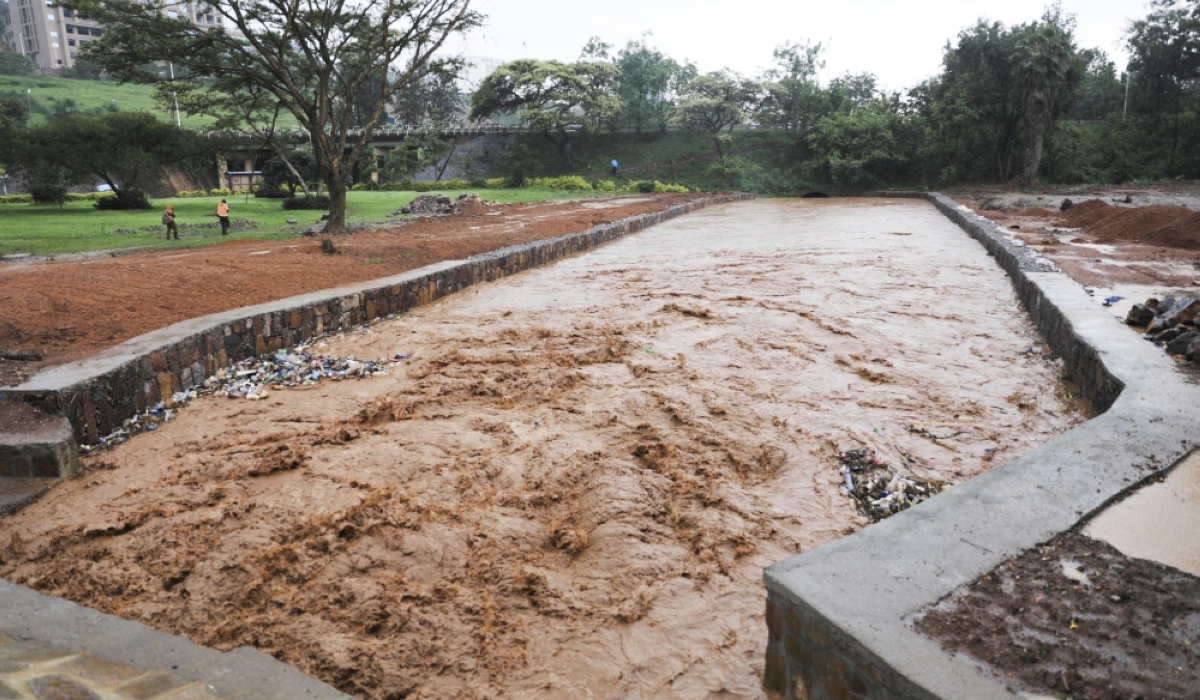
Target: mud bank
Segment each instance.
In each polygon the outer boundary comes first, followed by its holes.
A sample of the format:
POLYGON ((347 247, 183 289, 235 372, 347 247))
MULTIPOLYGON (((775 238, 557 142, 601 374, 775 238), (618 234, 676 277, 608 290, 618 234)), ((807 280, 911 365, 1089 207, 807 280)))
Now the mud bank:
POLYGON ((0 525, 0 576, 223 649, 249 643, 359 697, 758 697, 766 642, 762 567, 865 526, 850 501, 839 494, 838 452, 868 446, 891 464, 957 482, 1010 459, 1081 420, 1003 274, 977 245, 923 201, 805 201, 728 204, 673 221, 580 257, 461 294, 321 349, 362 358, 413 355, 386 377, 275 393, 265 401, 200 400, 175 421, 89 462, 90 472, 0 525))

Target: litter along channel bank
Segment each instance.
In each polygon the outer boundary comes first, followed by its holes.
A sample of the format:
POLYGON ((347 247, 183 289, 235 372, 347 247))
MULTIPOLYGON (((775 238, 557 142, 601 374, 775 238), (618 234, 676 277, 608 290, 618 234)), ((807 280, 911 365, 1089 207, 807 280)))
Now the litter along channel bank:
POLYGON ((870 521, 844 493, 843 457, 855 450, 901 475, 897 483, 954 485, 1075 425, 1082 418, 1060 384, 1061 364, 1045 353, 1004 276, 980 247, 923 201, 810 201, 723 204, 539 270, 456 295, 320 349, 327 357, 408 358, 372 381, 320 382, 250 401, 200 397, 165 426, 86 460, 89 471, 0 526, 0 576, 223 649, 251 644, 361 698, 554 697, 585 695, 760 697, 765 646, 763 566, 867 526, 870 521))

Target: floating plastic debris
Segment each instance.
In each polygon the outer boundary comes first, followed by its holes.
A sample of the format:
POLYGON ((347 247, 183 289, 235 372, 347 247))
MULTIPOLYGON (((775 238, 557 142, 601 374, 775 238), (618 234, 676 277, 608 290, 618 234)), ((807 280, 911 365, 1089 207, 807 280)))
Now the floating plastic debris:
POLYGON ((944 483, 938 478, 922 478, 915 475, 903 475, 889 466, 876 453, 863 449, 842 452, 839 460, 842 467, 843 485, 838 489, 855 501, 859 511, 877 522, 926 500, 944 490, 944 483))
MULTIPOLYGON (((386 372, 390 367, 389 361, 358 360, 353 357, 339 357, 308 353, 317 338, 307 344, 299 346, 292 351, 286 350, 245 360, 221 369, 198 386, 173 394, 169 402, 159 403, 123 422, 122 427, 100 439, 97 444, 80 446, 83 452, 88 453, 111 448, 124 442, 135 435, 156 430, 160 425, 173 419, 176 409, 201 396, 219 395, 233 399, 262 400, 269 397, 269 390, 310 386, 324 380, 364 379, 386 372)), ((412 356, 396 354, 390 363, 408 359, 412 356)), ((355 330, 370 333, 369 324, 355 330)))

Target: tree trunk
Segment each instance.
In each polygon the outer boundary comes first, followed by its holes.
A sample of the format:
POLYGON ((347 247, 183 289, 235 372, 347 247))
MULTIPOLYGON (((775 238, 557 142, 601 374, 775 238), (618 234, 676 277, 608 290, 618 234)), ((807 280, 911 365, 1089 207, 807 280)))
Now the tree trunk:
POLYGON ((328 234, 344 233, 346 229, 346 204, 347 188, 344 180, 339 173, 339 177, 330 178, 328 184, 328 192, 330 199, 329 218, 322 232, 328 234))
MULTIPOLYGON (((303 178, 286 156, 282 149, 276 149, 276 151, 282 161, 298 183, 305 196, 310 196, 310 193, 303 178)), ((291 190, 294 197, 294 187, 291 188, 291 190)))
POLYGON ((435 166, 436 170, 435 180, 440 182, 442 180, 444 173, 447 168, 457 149, 458 145, 457 137, 453 142, 453 144, 443 163, 439 167, 435 166))
POLYGON ((1021 180, 1027 185, 1034 185, 1038 183, 1038 174, 1043 152, 1044 140, 1048 116, 1043 106, 1030 110, 1024 156, 1024 167, 1021 180))

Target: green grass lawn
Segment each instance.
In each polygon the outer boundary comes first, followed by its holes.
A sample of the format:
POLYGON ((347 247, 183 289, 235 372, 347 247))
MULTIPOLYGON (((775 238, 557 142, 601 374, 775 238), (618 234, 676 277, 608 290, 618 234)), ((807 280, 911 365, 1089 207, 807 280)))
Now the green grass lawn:
MULTIPOLYGON (((221 197, 157 199, 154 209, 131 212, 97 211, 91 202, 72 202, 62 207, 25 204, 0 204, 0 255, 19 253, 47 256, 136 247, 173 248, 210 245, 233 238, 282 239, 298 237, 292 228, 318 223, 322 211, 283 211, 280 200, 227 196, 232 220, 248 219, 258 223, 255 229, 233 229, 228 237, 221 237, 219 229, 189 229, 182 226, 188 223, 216 222, 215 209, 221 197), (160 219, 167 203, 174 206, 182 240, 167 242, 160 219), (118 234, 117 229, 138 229, 148 226, 156 227, 152 230, 118 234), (290 218, 299 222, 294 226, 285 221, 290 218)), ((347 218, 349 222, 384 221, 389 213, 405 205, 417 195, 413 192, 350 192, 348 196, 347 218)), ((594 194, 528 188, 509 190, 482 190, 478 193, 487 200, 508 203, 575 199, 594 194)), ((445 191, 446 196, 457 197, 463 191, 445 191)))
MULTIPOLYGON (((77 109, 84 110, 104 107, 114 104, 122 111, 149 111, 164 121, 170 120, 170 111, 155 101, 153 89, 149 85, 124 84, 108 81, 83 80, 51 77, 36 77, 0 76, 0 95, 9 94, 24 99, 28 96, 33 109, 30 116, 30 124, 45 123, 46 117, 38 112, 38 106, 53 111, 57 103, 65 99, 73 100, 77 109)), ((192 128, 202 128, 212 121, 206 117, 189 117, 185 115, 182 119, 183 125, 192 128)))

